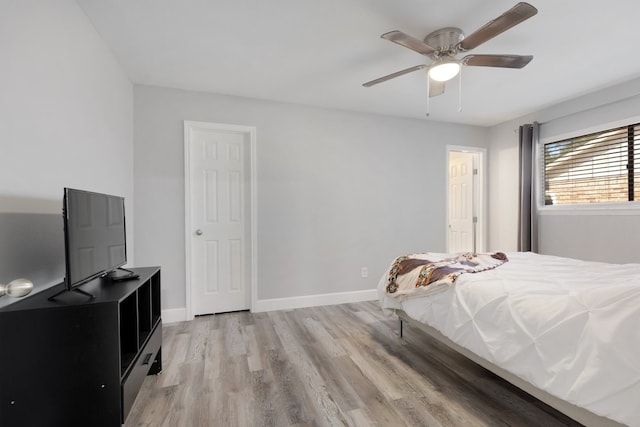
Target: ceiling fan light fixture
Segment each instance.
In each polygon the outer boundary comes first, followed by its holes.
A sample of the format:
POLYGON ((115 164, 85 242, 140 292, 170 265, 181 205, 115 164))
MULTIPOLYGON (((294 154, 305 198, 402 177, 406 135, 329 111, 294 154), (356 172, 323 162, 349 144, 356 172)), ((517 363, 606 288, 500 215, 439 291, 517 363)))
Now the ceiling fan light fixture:
POLYGON ((436 81, 443 82, 450 80, 456 76, 460 72, 461 66, 459 62, 453 59, 448 59, 441 62, 436 63, 430 68, 428 73, 430 78, 436 81))

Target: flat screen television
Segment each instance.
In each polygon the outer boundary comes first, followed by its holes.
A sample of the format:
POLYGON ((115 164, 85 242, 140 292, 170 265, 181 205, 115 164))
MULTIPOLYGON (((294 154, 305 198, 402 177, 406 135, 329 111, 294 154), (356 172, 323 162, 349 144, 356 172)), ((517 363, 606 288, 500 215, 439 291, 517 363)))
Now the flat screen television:
MULTIPOLYGON (((92 296, 92 295, 77 288, 81 285, 98 277, 111 274, 127 263, 125 215, 124 197, 115 196, 75 189, 64 188, 63 212, 65 247, 65 291, 74 290, 92 296)), ((131 275, 129 271, 122 269, 128 273, 124 276, 131 275)))

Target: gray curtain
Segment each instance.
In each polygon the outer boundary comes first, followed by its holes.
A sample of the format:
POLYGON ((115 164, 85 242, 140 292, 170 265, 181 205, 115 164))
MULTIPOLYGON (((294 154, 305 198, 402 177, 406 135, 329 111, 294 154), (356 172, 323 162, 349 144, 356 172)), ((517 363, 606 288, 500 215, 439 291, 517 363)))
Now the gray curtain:
POLYGON ((536 192, 534 186, 535 160, 539 130, 539 124, 535 122, 532 124, 527 124, 520 126, 519 131, 519 210, 518 233, 518 251, 538 252, 538 228, 536 196, 536 192))

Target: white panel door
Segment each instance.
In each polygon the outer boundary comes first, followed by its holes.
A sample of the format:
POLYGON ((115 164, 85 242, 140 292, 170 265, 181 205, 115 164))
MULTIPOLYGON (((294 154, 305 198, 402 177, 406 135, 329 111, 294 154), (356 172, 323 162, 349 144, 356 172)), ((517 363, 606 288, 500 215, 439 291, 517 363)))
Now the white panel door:
POLYGON ((189 135, 189 160, 191 189, 190 202, 191 246, 190 254, 192 311, 194 315, 244 310, 249 308, 246 285, 247 247, 245 233, 247 227, 245 197, 247 137, 246 133, 204 128, 191 128, 189 135))
POLYGON ((473 161, 474 157, 473 153, 459 152, 449 152, 449 185, 448 230, 449 234, 448 239, 449 244, 448 253, 473 251, 474 227, 474 197, 473 193, 474 187, 474 172, 473 161))

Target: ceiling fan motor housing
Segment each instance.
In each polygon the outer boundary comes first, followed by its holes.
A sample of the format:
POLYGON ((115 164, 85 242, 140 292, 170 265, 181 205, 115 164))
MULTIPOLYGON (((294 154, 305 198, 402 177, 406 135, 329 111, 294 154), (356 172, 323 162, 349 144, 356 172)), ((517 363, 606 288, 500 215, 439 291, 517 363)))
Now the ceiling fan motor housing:
POLYGON ((453 56, 459 52, 459 43, 463 40, 465 36, 462 30, 456 27, 447 27, 432 32, 424 38, 424 42, 428 45, 436 49, 435 52, 429 55, 434 58, 438 58, 444 56, 453 56))

